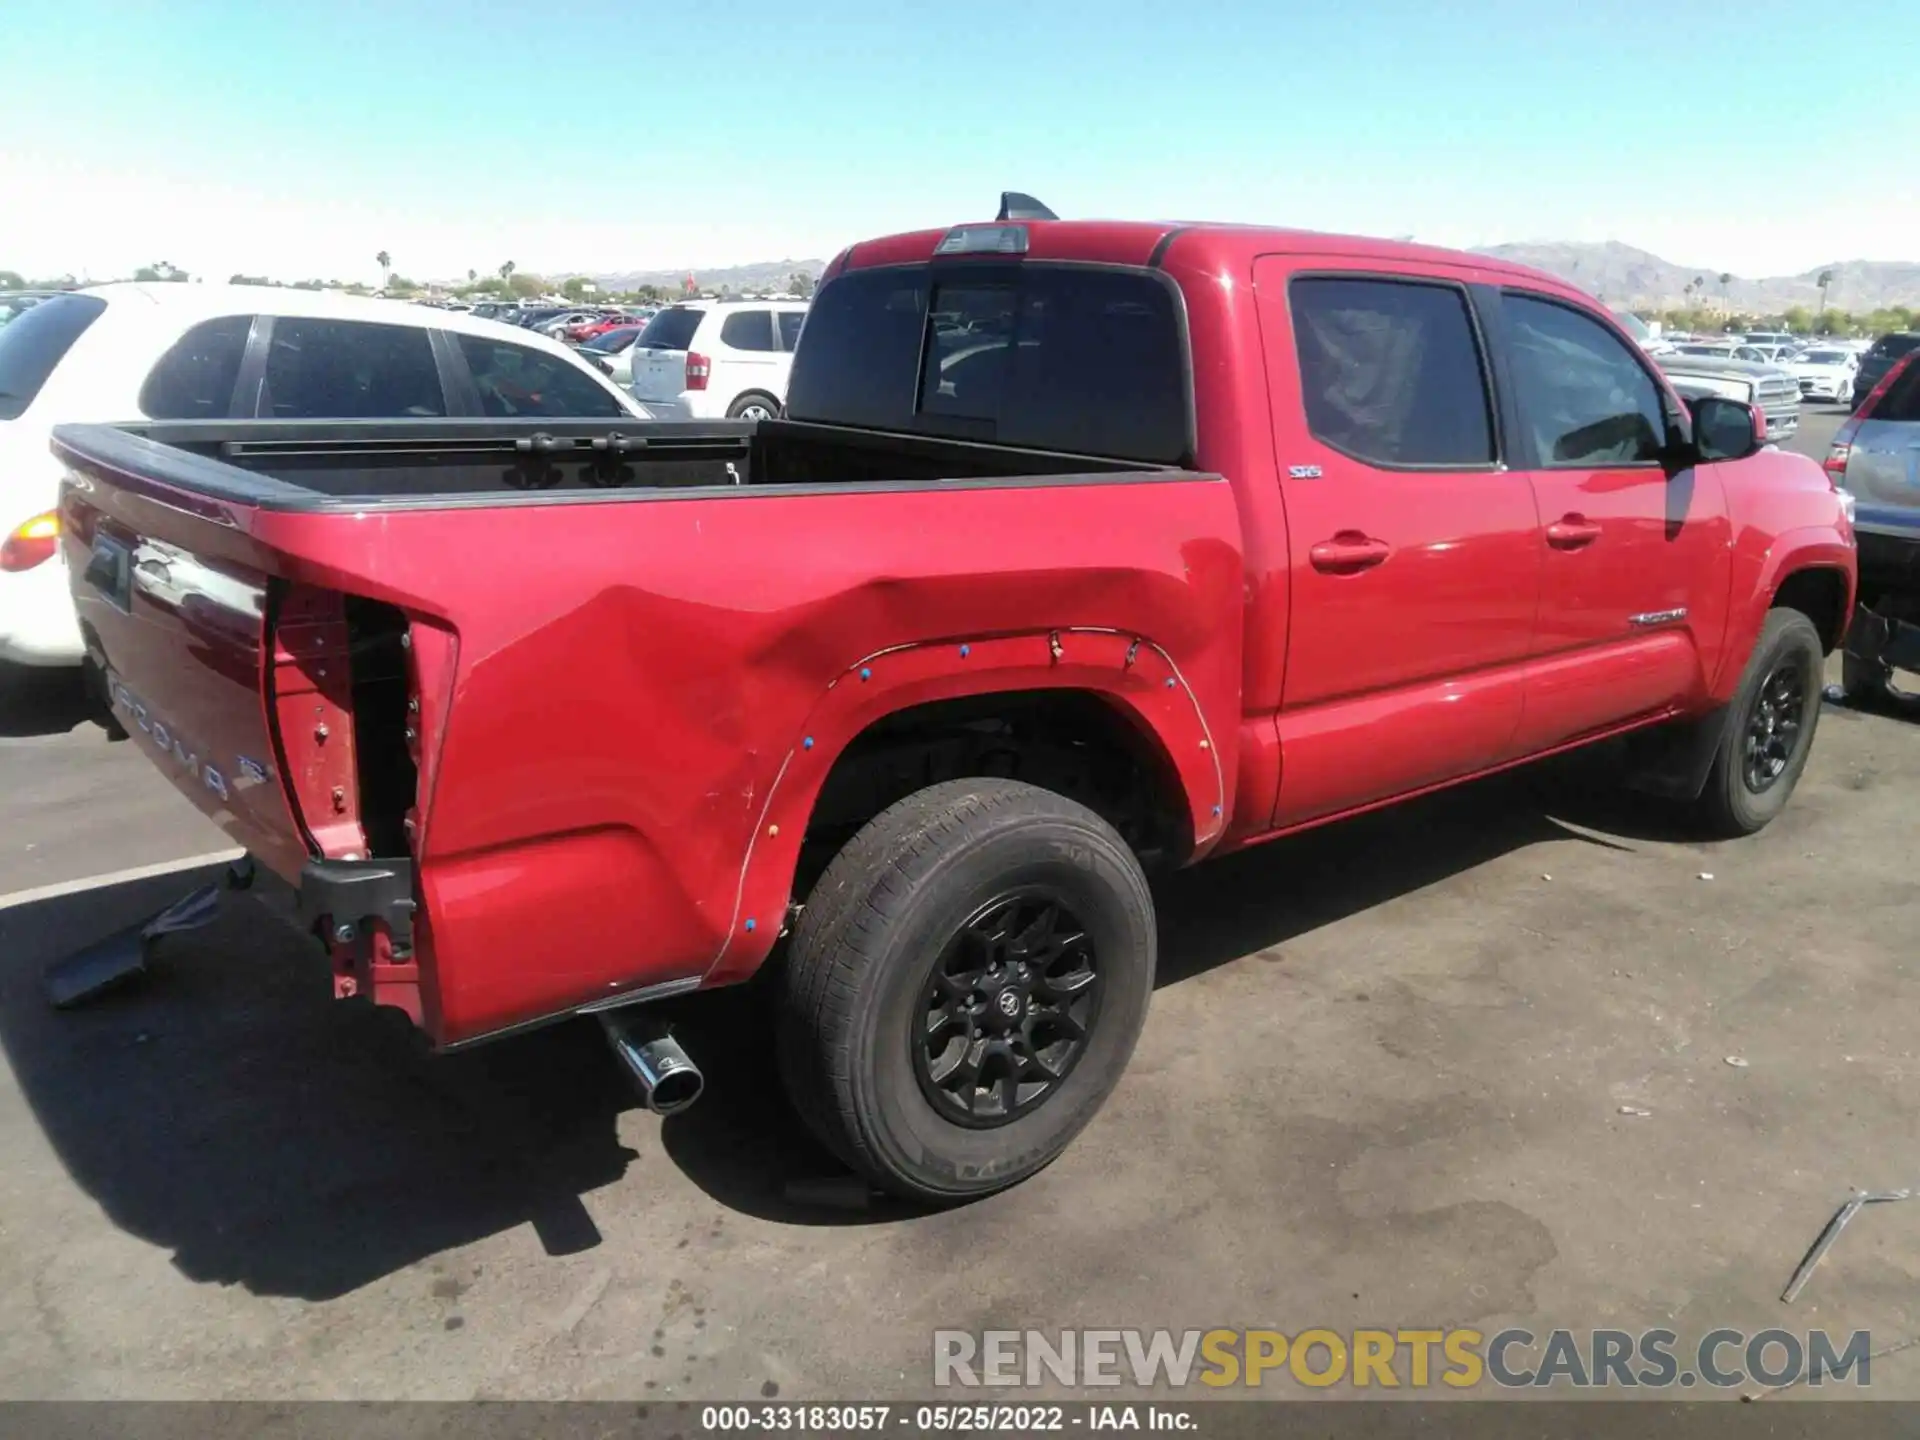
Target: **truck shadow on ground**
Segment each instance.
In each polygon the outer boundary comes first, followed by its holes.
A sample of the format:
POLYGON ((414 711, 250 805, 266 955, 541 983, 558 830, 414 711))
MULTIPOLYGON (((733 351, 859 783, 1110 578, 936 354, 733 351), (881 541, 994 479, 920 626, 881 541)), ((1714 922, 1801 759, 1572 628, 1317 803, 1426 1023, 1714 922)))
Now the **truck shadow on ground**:
POLYGON ((0 738, 25 738, 64 734, 93 721, 93 713, 78 669, 58 668, 49 669, 0 664, 0 738))
MULTIPOLYGON (((1686 840, 1671 811, 1623 791, 1600 757, 1578 755, 1288 838, 1168 877, 1155 886, 1161 942, 1156 987, 1169 986, 1453 876, 1512 851, 1546 841, 1618 846, 1636 839, 1686 840)), ((743 1027, 718 1009, 727 996, 700 997, 710 1009, 684 1013, 676 1032, 707 1073, 708 1089, 697 1108, 663 1123, 664 1147, 689 1178, 728 1207, 780 1222, 821 1224, 877 1222, 914 1213, 904 1205, 829 1182, 843 1170, 806 1136, 784 1103, 763 1000, 758 1024, 743 1027)))
MULTIPOLYGON (((184 872, 0 910, 0 1040, 34 1119, 68 1172, 121 1228, 167 1250, 188 1279, 313 1300, 337 1297, 435 1254, 528 1223, 554 1255, 589 1249, 601 1240, 581 1197, 629 1177, 636 1154, 619 1140, 618 1119, 638 1104, 592 1023, 573 1022, 463 1053, 433 1058, 397 1014, 334 1001, 319 950, 250 904, 232 904, 212 929, 172 940, 154 975, 81 1011, 54 1013, 40 995, 45 962, 157 910, 207 877, 184 872)), ((1169 985, 1537 842, 1618 843, 1570 829, 1556 815, 1616 835, 1672 833, 1645 826, 1645 810, 1566 767, 1525 772, 1393 809, 1177 875, 1162 883, 1161 985, 1169 985)), ((787 1224, 880 1224, 911 1212, 866 1196, 804 1132, 780 1094, 764 997, 752 990, 691 999, 677 1010, 677 1030, 710 1079, 703 1103, 660 1127, 665 1156, 720 1205, 787 1224)), ((42 1142, 0 1121, 0 1143, 13 1163, 42 1142)))
MULTIPOLYGON (((322 952, 254 905, 231 902, 213 928, 167 939, 151 975, 74 1012, 51 1011, 40 992, 45 961, 156 911, 220 870, 158 877, 0 910, 0 1043, 42 1133, 70 1175, 120 1228, 167 1249, 188 1279, 319 1301, 343 1294, 439 1252, 530 1222, 549 1254, 589 1250, 601 1239, 580 1197, 623 1178, 634 1153, 618 1142, 615 1120, 633 1101, 595 1029, 567 1025, 475 1051, 434 1058, 398 1013, 334 1001, 322 952)), ((0 1144, 11 1167, 38 1147, 39 1137, 9 1132, 0 1106, 0 1144)))

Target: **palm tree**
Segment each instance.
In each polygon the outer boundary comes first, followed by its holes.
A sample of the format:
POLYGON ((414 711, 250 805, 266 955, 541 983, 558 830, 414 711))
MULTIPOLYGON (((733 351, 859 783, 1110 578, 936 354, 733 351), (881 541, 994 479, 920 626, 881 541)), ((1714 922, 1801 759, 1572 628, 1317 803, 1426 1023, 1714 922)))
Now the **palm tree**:
POLYGON ((1823 314, 1827 302, 1828 290, 1835 277, 1832 268, 1821 270, 1817 278, 1817 284, 1820 291, 1820 297, 1818 314, 1823 314))
POLYGON ((1729 286, 1733 277, 1730 272, 1722 272, 1718 277, 1723 302, 1728 301, 1729 286))
POLYGON ((477 271, 470 267, 467 273, 469 284, 473 284, 477 279, 477 271))
POLYGON ((514 261, 508 260, 501 265, 498 272, 503 280, 510 281, 513 274, 517 268, 514 261))
POLYGON ((381 249, 376 256, 376 261, 383 273, 383 289, 389 283, 391 276, 391 258, 387 250, 381 249))

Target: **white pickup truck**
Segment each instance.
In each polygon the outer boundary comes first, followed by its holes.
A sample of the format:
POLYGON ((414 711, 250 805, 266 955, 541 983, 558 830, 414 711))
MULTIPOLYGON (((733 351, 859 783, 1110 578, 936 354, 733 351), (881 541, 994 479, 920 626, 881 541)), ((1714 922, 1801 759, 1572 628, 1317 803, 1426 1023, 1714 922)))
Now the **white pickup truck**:
POLYGON ((1691 400, 1714 394, 1756 407, 1765 415, 1767 442, 1779 445, 1798 431, 1801 400, 1800 384, 1793 374, 1781 366, 1721 356, 1690 354, 1681 349, 1652 357, 1683 397, 1691 400))

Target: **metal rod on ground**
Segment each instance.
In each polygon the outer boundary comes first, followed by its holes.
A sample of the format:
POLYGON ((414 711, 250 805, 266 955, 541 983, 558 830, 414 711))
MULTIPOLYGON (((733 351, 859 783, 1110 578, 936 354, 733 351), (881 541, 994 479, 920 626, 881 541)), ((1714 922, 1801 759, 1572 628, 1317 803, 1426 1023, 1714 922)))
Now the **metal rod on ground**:
POLYGON ((1839 1236, 1859 1211, 1867 1205, 1903 1201, 1913 1198, 1914 1191, 1909 1188, 1895 1191, 1874 1193, 1860 1192, 1847 1201, 1835 1212, 1800 1262, 1781 1297, 1783 1303, 1792 1303, 1839 1236))

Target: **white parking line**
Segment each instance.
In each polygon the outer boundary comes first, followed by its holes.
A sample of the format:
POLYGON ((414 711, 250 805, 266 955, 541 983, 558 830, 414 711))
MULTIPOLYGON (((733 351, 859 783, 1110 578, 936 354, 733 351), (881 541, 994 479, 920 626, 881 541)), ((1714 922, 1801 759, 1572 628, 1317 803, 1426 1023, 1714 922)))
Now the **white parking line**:
POLYGON ((193 869, 234 860, 246 853, 243 848, 234 847, 105 873, 0 895, 0 910, 104 887, 193 869))

